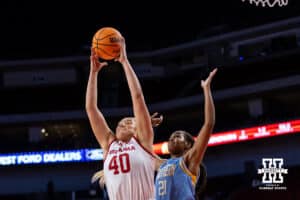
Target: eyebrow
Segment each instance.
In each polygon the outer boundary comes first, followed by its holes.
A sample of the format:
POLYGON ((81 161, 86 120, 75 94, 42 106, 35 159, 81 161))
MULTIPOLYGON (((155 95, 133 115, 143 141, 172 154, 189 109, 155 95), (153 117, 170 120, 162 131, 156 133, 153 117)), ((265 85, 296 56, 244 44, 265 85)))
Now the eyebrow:
POLYGON ((128 120, 123 121, 125 122, 123 123, 128 124, 132 123, 132 121, 128 119, 128 120))
POLYGON ((185 136, 181 133, 175 133, 171 136, 173 137, 178 136, 183 136, 183 137, 185 136))
POLYGON ((118 123, 119 124, 132 124, 133 123, 132 120, 128 119, 124 120, 123 120, 118 123))

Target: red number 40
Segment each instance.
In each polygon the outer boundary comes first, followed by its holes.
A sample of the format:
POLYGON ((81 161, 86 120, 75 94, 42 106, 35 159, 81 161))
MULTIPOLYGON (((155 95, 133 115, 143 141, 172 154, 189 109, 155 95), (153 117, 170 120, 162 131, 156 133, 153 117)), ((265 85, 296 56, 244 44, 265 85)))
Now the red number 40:
POLYGON ((113 156, 109 164, 109 170, 114 170, 113 174, 119 174, 119 167, 122 173, 127 173, 131 170, 130 169, 129 154, 127 153, 123 153, 125 154, 121 154, 118 156, 113 156))

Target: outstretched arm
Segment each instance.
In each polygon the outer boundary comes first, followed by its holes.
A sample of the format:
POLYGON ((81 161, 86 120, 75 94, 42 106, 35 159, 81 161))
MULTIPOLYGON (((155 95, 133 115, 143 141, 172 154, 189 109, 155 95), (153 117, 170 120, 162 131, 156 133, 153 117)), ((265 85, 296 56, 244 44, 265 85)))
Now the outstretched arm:
POLYGON ((151 152, 153 152, 153 146, 152 148, 154 136, 152 127, 151 122, 151 118, 147 107, 144 98, 143 92, 139 81, 132 67, 127 58, 126 47, 124 38, 121 39, 121 44, 120 57, 116 60, 120 62, 122 65, 125 73, 129 88, 133 105, 134 117, 135 115, 137 130, 137 135, 139 140, 144 147, 151 152))
POLYGON ((203 125, 198 135, 194 145, 184 156, 185 162, 189 170, 194 174, 198 174, 199 168, 200 163, 201 163, 205 153, 208 143, 209 139, 214 127, 215 121, 215 109, 211 92, 211 87, 210 89, 211 82, 213 78, 217 71, 217 69, 215 69, 211 72, 210 72, 209 76, 205 81, 201 80, 201 85, 203 89, 204 95, 204 106, 205 120, 203 125))
POLYGON ((102 148, 104 152, 104 153, 108 150, 108 146, 110 142, 114 139, 114 137, 111 133, 111 131, 107 124, 107 123, 103 115, 98 108, 97 103, 97 83, 98 73, 103 67, 107 65, 107 63, 101 63, 99 62, 94 50, 92 49, 91 55, 90 58, 90 72, 89 77, 86 94, 86 109, 91 126, 94 134, 98 142, 102 148))

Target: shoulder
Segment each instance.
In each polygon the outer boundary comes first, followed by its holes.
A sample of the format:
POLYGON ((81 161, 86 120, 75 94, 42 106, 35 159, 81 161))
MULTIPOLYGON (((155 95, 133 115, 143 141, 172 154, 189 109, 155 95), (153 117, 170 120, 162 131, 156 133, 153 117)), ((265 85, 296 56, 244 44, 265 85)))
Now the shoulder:
POLYGON ((155 170, 157 171, 158 170, 167 163, 168 160, 167 159, 163 159, 158 156, 155 154, 155 170))
POLYGON ((179 161, 179 165, 181 169, 186 175, 190 177, 193 184, 194 185, 196 185, 196 183, 198 176, 199 172, 199 170, 197 174, 194 173, 190 171, 188 167, 186 165, 182 156, 181 159, 179 161))
POLYGON ((146 152, 151 155, 155 158, 155 156, 153 152, 153 149, 148 147, 148 146, 143 143, 137 138, 134 136, 133 136, 130 141, 131 142, 140 147, 146 152))
POLYGON ((103 149, 103 155, 104 161, 106 159, 107 155, 111 148, 117 144, 118 144, 116 138, 112 138, 114 139, 110 140, 107 146, 107 148, 103 149))

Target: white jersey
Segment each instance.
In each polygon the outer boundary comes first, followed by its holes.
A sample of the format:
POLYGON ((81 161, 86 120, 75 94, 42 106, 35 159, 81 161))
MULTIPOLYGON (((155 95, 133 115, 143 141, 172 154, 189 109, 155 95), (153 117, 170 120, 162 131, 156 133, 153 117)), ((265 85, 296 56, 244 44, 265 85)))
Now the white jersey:
POLYGON ((109 147, 104 164, 104 175, 106 186, 109 196, 110 200, 155 200, 154 178, 155 164, 155 159, 153 155, 147 151, 138 143, 137 139, 133 137, 128 143, 120 141, 113 141, 109 147))

